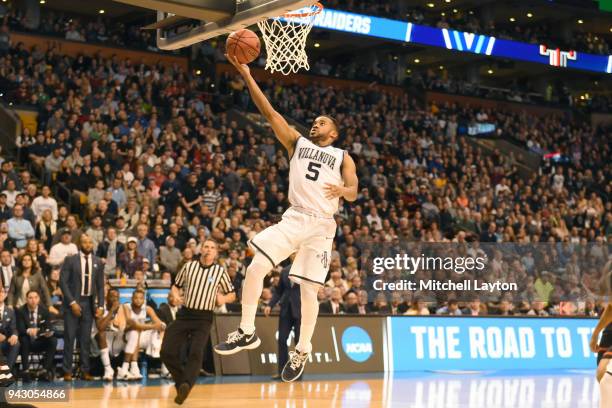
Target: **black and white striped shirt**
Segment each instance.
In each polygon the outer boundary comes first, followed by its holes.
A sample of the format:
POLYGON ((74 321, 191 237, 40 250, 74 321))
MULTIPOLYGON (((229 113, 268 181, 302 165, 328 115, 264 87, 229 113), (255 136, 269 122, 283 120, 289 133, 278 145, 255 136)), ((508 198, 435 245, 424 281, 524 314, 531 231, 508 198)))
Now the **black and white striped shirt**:
POLYGON ((216 306, 216 297, 219 286, 224 294, 235 291, 230 278, 224 267, 216 263, 207 266, 196 260, 187 263, 182 267, 177 276, 174 285, 184 290, 184 306, 190 309, 212 311, 216 306))

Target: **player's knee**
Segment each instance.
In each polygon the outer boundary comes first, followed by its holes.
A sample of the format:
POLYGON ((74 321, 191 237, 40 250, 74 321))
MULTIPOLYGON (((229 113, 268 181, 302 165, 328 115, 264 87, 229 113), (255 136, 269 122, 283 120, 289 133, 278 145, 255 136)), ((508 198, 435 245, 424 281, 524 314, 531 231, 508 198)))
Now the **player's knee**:
POLYGON ((249 275, 262 279, 268 274, 272 267, 271 263, 265 256, 260 253, 257 253, 248 267, 246 272, 248 276, 249 275))

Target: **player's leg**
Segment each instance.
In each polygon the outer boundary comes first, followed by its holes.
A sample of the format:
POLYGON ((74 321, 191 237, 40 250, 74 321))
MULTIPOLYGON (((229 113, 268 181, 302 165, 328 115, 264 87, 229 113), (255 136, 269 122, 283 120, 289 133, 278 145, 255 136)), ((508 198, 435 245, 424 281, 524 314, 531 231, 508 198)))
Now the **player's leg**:
POLYGON ((14 383, 14 377, 11 371, 11 369, 8 365, 3 353, 2 353, 0 349, 0 387, 7 387, 14 383))
POLYGON ((258 304, 263 288, 263 281, 266 275, 277 265, 296 251, 292 242, 302 229, 298 214, 286 213, 281 222, 264 230, 258 234, 250 241, 249 245, 256 253, 247 269, 242 291, 242 314, 240 326, 237 331, 230 333, 226 341, 213 347, 216 353, 223 355, 232 355, 242 350, 255 349, 261 342, 255 332, 255 317, 257 312, 258 304))
POLYGON ((315 225, 310 236, 301 246, 295 258, 289 274, 291 280, 300 284, 301 306, 301 316, 299 340, 294 351, 289 353, 289 360, 283 369, 281 377, 283 381, 289 382, 294 381, 301 376, 312 349, 311 341, 314 331, 319 310, 319 305, 317 295, 320 288, 324 284, 328 271, 330 262, 333 238, 335 232, 336 224, 334 220, 319 220, 312 220, 315 225))
POLYGON ((612 406, 612 346, 604 356, 599 363, 597 371, 597 378, 599 382, 600 392, 600 408, 606 408, 612 406))
POLYGON ((131 380, 132 376, 130 372, 130 364, 132 361, 133 355, 138 347, 139 333, 137 330, 131 330, 126 332, 125 336, 126 340, 126 345, 124 351, 124 360, 123 364, 117 371, 117 380, 131 380))
POLYGON ((97 332, 95 336, 95 340, 97 341, 100 351, 100 358, 104 368, 103 381, 112 381, 114 376, 114 371, 111 366, 109 346, 108 336, 110 332, 97 332))

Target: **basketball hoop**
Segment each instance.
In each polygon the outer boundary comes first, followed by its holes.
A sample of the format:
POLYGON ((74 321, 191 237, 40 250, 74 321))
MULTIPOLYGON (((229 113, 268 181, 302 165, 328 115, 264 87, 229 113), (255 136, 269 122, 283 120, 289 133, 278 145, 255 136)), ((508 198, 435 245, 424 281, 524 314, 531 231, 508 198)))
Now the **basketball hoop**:
POLYGON ((268 55, 265 68, 272 73, 277 71, 287 75, 291 73, 295 73, 302 68, 309 70, 308 57, 306 51, 306 39, 312 28, 316 17, 324 9, 320 2, 296 11, 285 14, 279 17, 263 20, 257 23, 262 33, 268 55))

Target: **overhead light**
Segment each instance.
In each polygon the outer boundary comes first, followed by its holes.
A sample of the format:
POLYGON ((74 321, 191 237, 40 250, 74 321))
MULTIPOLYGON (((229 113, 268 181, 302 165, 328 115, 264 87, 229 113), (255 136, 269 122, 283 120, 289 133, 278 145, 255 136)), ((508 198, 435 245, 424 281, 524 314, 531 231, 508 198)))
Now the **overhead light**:
POLYGON ((419 62, 420 64, 420 59, 416 58, 415 60, 414 58, 414 62, 418 64, 419 62))
POLYGON ((433 3, 427 3, 427 6, 430 8, 434 8, 435 6, 435 4, 433 3))
POLYGON ((583 24, 585 22, 581 19, 578 19, 577 23, 579 24, 583 24))
POLYGON ((202 71, 198 69, 196 72, 196 75, 201 75, 202 71))
POLYGON ((610 32, 612 32, 612 26, 610 29, 610 32))
POLYGON ((453 13, 458 13, 458 9, 453 9, 453 13))
POLYGON ((451 3, 451 0, 445 0, 446 3, 451 3))
POLYGON ((215 83, 211 84, 211 88, 215 88, 215 84, 213 84, 215 83))
POLYGON ((44 0, 40 0, 39 2, 40 4, 44 4, 47 2, 44 0))
POLYGON ((319 48, 320 46, 320 42, 319 44, 318 42, 314 44, 315 49, 316 48, 319 48))
POLYGON ((510 17, 509 21, 511 22, 515 22, 517 20, 513 17, 510 17))
POLYGON ((472 15, 475 13, 473 11, 469 11, 469 14, 472 15))
POLYGON ((105 10, 101 9, 99 10, 99 14, 104 14, 105 12, 105 10))
POLYGON ((493 74, 495 72, 491 69, 488 69, 487 73, 489 74, 493 74))
POLYGON ((411 69, 406 69, 406 73, 411 73, 412 72, 411 69))
POLYGON ((530 12, 528 12, 527 15, 528 18, 532 18, 533 16, 534 15, 530 12))
POLYGON ((442 66, 441 64, 439 67, 440 70, 443 70, 444 68, 443 64, 442 66))
POLYGON ((441 16, 445 16, 447 14, 445 12, 441 12, 441 16))
POLYGON ((393 60, 397 61, 398 60, 398 56, 396 54, 394 57, 393 55, 393 60))

